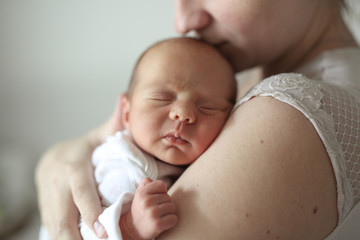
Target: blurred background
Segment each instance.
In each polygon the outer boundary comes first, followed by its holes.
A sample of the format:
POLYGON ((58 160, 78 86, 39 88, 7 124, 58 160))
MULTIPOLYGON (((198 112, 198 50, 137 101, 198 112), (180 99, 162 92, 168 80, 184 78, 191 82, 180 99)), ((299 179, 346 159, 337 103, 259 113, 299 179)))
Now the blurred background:
MULTIPOLYGON (((112 111, 118 94, 125 91, 134 64, 140 53, 155 41, 176 35, 173 29, 174 10, 172 0, 105 0, 101 1, 89 0, 63 0, 59 1, 39 0, 0 0, 0 238, 6 240, 37 239, 40 222, 37 210, 33 173, 35 165, 44 151, 58 141, 79 136, 105 121, 112 111)), ((354 24, 351 16, 348 20, 359 38, 359 25, 354 24)), ((349 7, 359 15, 359 8, 349 7)))
POLYGON ((33 176, 33 168, 43 152, 56 142, 81 135, 105 121, 112 112, 118 94, 126 90, 133 66, 140 53, 155 41, 176 35, 173 29, 174 9, 172 0, 154 0, 150 1, 136 0, 106 0, 102 1, 86 0, 63 0, 59 1, 37 0, 0 0, 0 239, 36 239, 39 225, 33 176), (8 233, 15 230, 16 234, 8 233))

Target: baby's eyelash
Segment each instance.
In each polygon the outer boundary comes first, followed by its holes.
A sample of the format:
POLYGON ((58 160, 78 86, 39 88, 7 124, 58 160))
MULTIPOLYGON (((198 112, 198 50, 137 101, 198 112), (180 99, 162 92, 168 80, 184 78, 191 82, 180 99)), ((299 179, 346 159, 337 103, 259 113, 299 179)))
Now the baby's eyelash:
POLYGON ((155 97, 150 98, 151 100, 160 101, 172 101, 173 99, 169 97, 157 96, 155 97))
POLYGON ((219 110, 216 106, 208 105, 200 105, 198 108, 200 112, 206 115, 210 115, 214 114, 219 110))
POLYGON ((207 111, 215 111, 218 109, 211 107, 200 107, 200 110, 207 111))
POLYGON ((169 94, 157 93, 159 94, 154 94, 150 95, 148 99, 153 102, 156 103, 163 105, 166 104, 166 105, 172 102, 173 102, 174 98, 170 95, 169 94))
POLYGON ((164 100, 162 99, 169 100, 174 98, 174 93, 171 92, 166 90, 165 91, 161 90, 156 90, 158 91, 153 91, 149 93, 149 97, 154 98, 152 99, 164 100))
POLYGON ((218 109, 214 106, 200 106, 201 109, 208 110, 216 110, 218 109))

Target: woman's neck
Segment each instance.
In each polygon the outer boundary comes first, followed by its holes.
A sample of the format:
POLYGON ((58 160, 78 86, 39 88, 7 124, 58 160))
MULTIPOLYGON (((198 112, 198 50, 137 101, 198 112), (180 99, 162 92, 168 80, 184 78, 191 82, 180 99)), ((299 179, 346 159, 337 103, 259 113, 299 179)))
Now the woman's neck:
POLYGON ((270 64, 261 67, 262 79, 279 73, 289 72, 293 72, 297 69, 315 58, 320 54, 325 51, 338 48, 351 47, 358 47, 357 43, 344 22, 341 15, 340 11, 337 9, 332 11, 332 13, 319 13, 314 20, 314 23, 304 37, 299 43, 270 64))

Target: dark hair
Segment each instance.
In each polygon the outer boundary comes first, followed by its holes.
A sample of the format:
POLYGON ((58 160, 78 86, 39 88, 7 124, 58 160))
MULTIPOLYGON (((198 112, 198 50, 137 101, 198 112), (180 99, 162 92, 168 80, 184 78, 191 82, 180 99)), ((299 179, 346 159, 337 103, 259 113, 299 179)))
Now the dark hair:
POLYGON ((346 12, 348 10, 348 6, 346 2, 346 0, 341 0, 339 1, 341 8, 342 6, 342 10, 343 8, 346 12))

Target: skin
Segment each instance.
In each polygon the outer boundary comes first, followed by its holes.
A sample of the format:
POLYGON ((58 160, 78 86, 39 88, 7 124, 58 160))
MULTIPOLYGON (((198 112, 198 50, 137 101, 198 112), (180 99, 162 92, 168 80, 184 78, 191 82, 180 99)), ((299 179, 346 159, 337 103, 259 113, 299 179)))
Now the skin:
POLYGON ((336 191, 335 182, 329 160, 322 143, 311 124, 303 115, 291 107, 269 97, 259 97, 250 101, 233 113, 219 136, 211 147, 194 163, 193 163, 169 191, 177 207, 178 217, 178 223, 176 227, 168 231, 157 239, 300 239, 323 239, 337 224, 336 191), (209 172, 216 177, 214 181, 209 180, 209 172), (247 121, 250 116, 253 121, 247 121))
POLYGON ((152 239, 157 236, 162 232, 175 226, 177 222, 176 206, 172 201, 171 197, 167 194, 168 190, 164 182, 160 181, 153 181, 150 179, 147 178, 143 179, 135 193, 132 205, 131 210, 120 219, 120 226, 123 240, 132 239, 152 239))
MULTIPOLYGON (((336 184, 330 161, 322 143, 311 123, 301 114, 290 106, 268 97, 257 97, 237 109, 231 116, 223 131, 208 151, 191 166, 173 187, 170 192, 178 207, 179 215, 179 224, 158 239, 324 239, 337 224, 336 184), (215 181, 209 182, 209 173, 216 174, 215 181), (224 162, 219 165, 219 151, 224 162), (234 148, 241 149, 234 152, 234 148), (217 189, 216 194, 212 190, 217 189)), ((246 1, 200 1, 191 3, 200 5, 189 7, 190 3, 180 0, 175 2, 177 7, 175 27, 178 31, 184 33, 190 30, 196 30, 200 36, 216 44, 222 43, 219 48, 238 71, 261 63, 260 70, 263 77, 273 73, 291 71, 309 61, 321 51, 345 46, 357 46, 345 27, 335 6, 329 1, 246 1), (245 58, 242 62, 239 56, 245 58), (274 37, 269 39, 266 35, 274 37)))
MULTIPOLYGON (((182 175, 169 192, 177 206, 178 218, 178 225, 165 233, 158 239, 322 239, 332 231, 337 224, 336 189, 335 179, 328 156, 320 139, 310 122, 294 108, 268 97, 257 97, 244 104, 232 113, 223 130, 207 151, 182 175)), ((246 0, 242 1, 226 0, 199 0, 195 1, 175 0, 176 15, 175 26, 179 34, 194 30, 209 43, 216 44, 219 49, 230 61, 233 67, 238 71, 257 66, 259 79, 272 74, 292 71, 306 63, 326 50, 357 45, 341 19, 337 1, 325 0, 273 0, 246 0)), ((118 110, 107 123, 80 139, 59 144, 48 151, 39 164, 37 174, 41 213, 44 223, 57 239, 80 239, 78 235, 75 203, 87 223, 92 227, 101 211, 94 184, 87 169, 90 164, 84 157, 92 147, 100 142, 103 136, 122 126, 115 119, 120 116, 119 111, 118 110), (51 206, 45 204, 48 196, 53 196, 55 201, 51 206), (70 172, 76 166, 82 166, 84 170, 76 173, 70 172), (51 169, 71 169, 61 173, 51 169), (54 190, 54 183, 59 183, 58 187, 54 190), (60 158, 60 152, 66 156, 60 158)))
MULTIPOLYGON (((203 153, 218 135, 231 111, 235 97, 236 84, 233 71, 227 61, 213 48, 199 41, 182 38, 178 38, 163 42, 150 49, 142 58, 136 69, 131 88, 131 94, 123 99, 122 106, 124 127, 131 133, 134 140, 140 148, 162 161, 176 165, 189 165, 203 153)), ((124 239, 151 239, 157 236, 162 232, 175 226, 177 222, 176 207, 167 193, 166 184, 158 180, 153 182, 149 179, 145 179, 136 191, 131 209, 120 221, 120 226, 124 239)))
POLYGON ((238 72, 251 67, 260 66, 264 77, 274 74, 292 71, 310 60, 324 50, 334 48, 351 45, 356 46, 355 42, 339 15, 339 3, 335 0, 285 0, 267 1, 263 0, 239 1, 230 0, 218 1, 203 0, 197 1, 191 1, 175 0, 176 15, 175 28, 178 32, 184 34, 191 30, 195 30, 201 38, 216 46, 229 60, 238 72))
POLYGON ((123 106, 124 125, 131 133, 136 143, 145 151, 165 162, 177 165, 187 165, 191 163, 203 153, 216 137, 222 128, 231 110, 236 94, 234 90, 236 86, 233 70, 223 57, 213 48, 197 41, 179 38, 167 41, 151 50, 142 58, 135 75, 135 86, 130 97, 124 99, 123 106))

